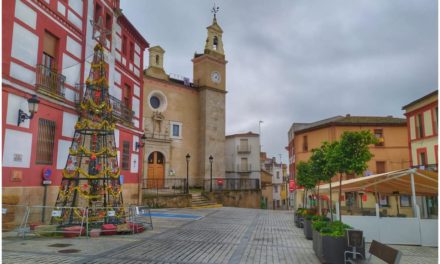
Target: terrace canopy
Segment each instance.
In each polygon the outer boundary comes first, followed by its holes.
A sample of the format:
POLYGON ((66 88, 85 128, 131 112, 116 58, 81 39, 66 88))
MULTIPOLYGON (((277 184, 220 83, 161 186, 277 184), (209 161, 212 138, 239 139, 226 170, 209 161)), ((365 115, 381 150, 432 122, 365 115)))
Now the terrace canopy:
MULTIPOLYGON (((414 169, 406 169, 373 175, 342 181, 341 186, 343 191, 347 192, 350 191, 354 191, 377 192, 383 194, 392 194, 398 192, 398 194, 435 196, 438 195, 438 174, 437 172, 414 169)), ((327 192, 330 188, 329 184, 320 185, 320 191, 327 192)), ((339 189, 339 182, 332 182, 331 186, 332 190, 339 189)))

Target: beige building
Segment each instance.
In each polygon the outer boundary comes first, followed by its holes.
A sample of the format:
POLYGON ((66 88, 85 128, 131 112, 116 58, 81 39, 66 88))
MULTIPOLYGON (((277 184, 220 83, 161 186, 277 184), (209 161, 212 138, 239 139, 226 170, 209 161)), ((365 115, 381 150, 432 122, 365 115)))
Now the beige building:
POLYGON ((194 54, 193 63, 193 82, 188 78, 181 78, 167 74, 163 66, 165 52, 159 45, 149 49, 149 66, 144 72, 144 101, 146 105, 144 109, 145 151, 144 161, 146 169, 143 173, 143 179, 154 179, 161 185, 165 184, 167 178, 185 178, 187 173, 187 163, 186 154, 191 155, 188 164, 190 186, 202 184, 202 180, 210 178, 210 168, 209 155, 214 158, 212 163, 213 177, 222 179, 225 175, 224 157, 225 147, 225 108, 226 82, 225 69, 226 63, 222 40, 222 30, 214 17, 212 24, 207 28, 208 34, 203 54, 194 54))

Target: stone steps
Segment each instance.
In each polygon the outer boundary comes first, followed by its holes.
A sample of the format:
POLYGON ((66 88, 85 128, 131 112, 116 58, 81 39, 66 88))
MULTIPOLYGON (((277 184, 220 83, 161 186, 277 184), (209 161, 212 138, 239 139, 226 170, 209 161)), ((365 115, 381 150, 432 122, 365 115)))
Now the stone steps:
POLYGON ((212 202, 208 200, 200 194, 192 194, 192 202, 191 207, 194 208, 213 208, 222 207, 222 205, 215 203, 217 202, 212 202))

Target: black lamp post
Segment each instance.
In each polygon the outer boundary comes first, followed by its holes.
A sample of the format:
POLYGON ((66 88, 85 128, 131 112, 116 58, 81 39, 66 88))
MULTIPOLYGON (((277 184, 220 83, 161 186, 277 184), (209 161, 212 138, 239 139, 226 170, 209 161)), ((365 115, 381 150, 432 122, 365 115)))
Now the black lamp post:
POLYGON ((187 175, 186 190, 187 195, 189 192, 189 162, 191 157, 189 153, 188 152, 186 156, 187 170, 187 175))
POLYGON ((210 168, 210 192, 212 192, 212 167, 213 159, 214 159, 212 155, 209 156, 210 168))
POLYGON ((36 95, 32 95, 32 97, 27 100, 29 109, 30 115, 26 114, 23 110, 19 109, 17 126, 18 126, 27 119, 32 119, 35 113, 37 113, 38 109, 38 106, 40 102, 37 97, 36 95))

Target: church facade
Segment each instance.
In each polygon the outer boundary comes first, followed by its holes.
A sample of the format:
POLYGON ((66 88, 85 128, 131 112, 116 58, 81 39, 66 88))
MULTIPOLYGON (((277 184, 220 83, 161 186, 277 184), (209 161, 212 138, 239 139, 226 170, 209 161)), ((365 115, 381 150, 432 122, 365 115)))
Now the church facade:
POLYGON ((158 46, 149 48, 149 66, 144 72, 143 121, 144 125, 145 143, 143 185, 152 180, 162 185, 166 185, 167 179, 178 178, 186 178, 188 172, 189 180, 189 186, 202 186, 204 180, 210 179, 211 169, 210 156, 212 156, 212 173, 214 178, 224 178, 225 174, 224 158, 225 154, 225 111, 226 83, 226 63, 222 40, 222 30, 214 16, 212 24, 207 27, 207 39, 203 53, 193 55, 193 79, 192 83, 188 78, 176 78, 167 74, 163 66, 165 50, 158 46))

